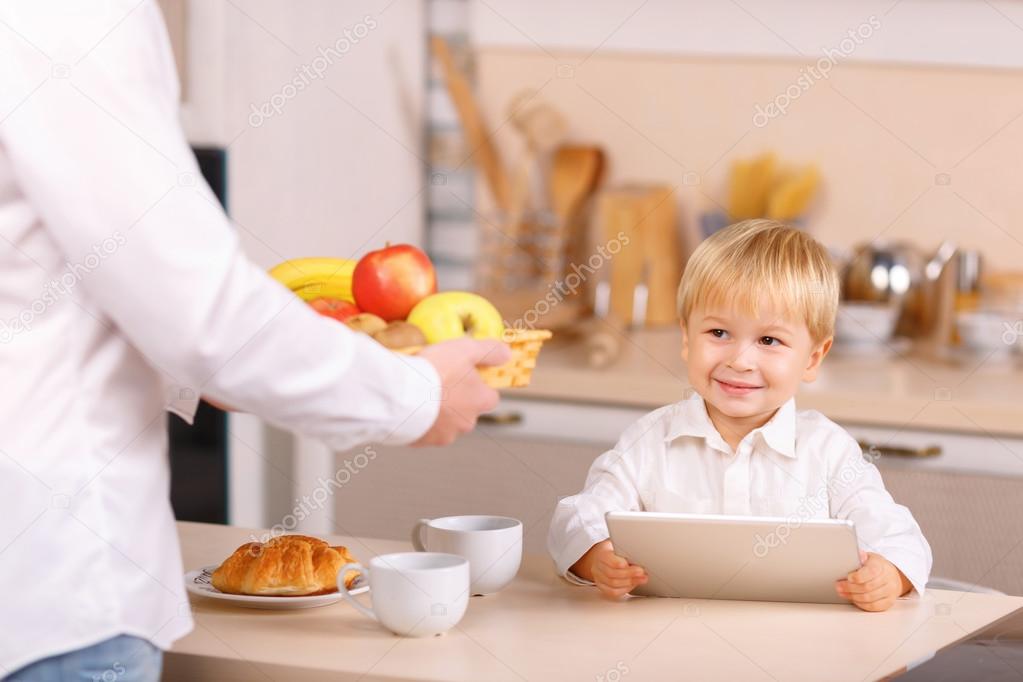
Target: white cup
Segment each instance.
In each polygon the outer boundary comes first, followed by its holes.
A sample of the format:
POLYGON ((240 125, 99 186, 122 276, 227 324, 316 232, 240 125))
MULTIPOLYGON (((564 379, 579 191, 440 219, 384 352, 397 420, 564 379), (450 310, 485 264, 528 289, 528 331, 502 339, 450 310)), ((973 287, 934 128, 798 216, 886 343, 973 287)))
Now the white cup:
POLYGON ((511 517, 478 515, 465 515, 419 520, 412 532, 412 543, 418 551, 444 552, 468 558, 470 569, 470 590, 473 595, 483 595, 497 592, 509 584, 515 577, 520 566, 522 554, 522 522, 511 517))
POLYGON ((452 554, 406 552, 378 556, 370 560, 368 570, 358 563, 349 563, 342 567, 338 575, 338 590, 355 608, 398 635, 413 637, 422 637, 442 634, 453 627, 461 620, 467 608, 469 592, 469 565, 467 559, 452 554), (372 608, 362 605, 344 586, 344 577, 349 570, 358 570, 369 583, 372 608))

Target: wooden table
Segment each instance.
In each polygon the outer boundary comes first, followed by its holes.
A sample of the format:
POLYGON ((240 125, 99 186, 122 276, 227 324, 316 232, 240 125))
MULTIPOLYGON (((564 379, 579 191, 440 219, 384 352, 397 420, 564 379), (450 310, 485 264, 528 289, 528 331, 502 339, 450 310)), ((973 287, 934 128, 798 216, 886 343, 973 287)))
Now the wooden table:
MULTIPOLYGON (((593 589, 571 586, 556 576, 547 556, 526 555, 517 580, 500 594, 473 598, 462 622, 446 635, 427 639, 403 639, 390 634, 344 603, 299 611, 259 611, 229 606, 207 599, 193 598, 196 629, 176 644, 165 660, 165 680, 259 681, 366 680, 564 681, 673 680, 871 680, 891 674, 1023 607, 1023 598, 933 590, 922 599, 902 599, 886 613, 866 613, 849 606, 753 602, 633 598, 620 603, 601 599, 593 589)), ((249 529, 190 523, 178 523, 186 570, 219 562, 250 537, 249 529)), ((332 536, 331 543, 347 545, 362 562, 377 554, 411 549, 405 542, 332 536)))

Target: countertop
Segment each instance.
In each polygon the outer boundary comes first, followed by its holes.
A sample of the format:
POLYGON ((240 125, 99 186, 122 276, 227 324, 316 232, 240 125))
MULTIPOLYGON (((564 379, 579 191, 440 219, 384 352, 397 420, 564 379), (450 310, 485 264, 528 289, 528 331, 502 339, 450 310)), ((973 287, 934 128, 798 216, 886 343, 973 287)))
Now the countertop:
MULTIPOLYGON (((992 435, 997 434, 1023 437, 1023 371, 1016 357, 954 355, 949 359, 938 361, 891 348, 871 353, 852 353, 837 347, 825 358, 816 381, 802 386, 796 400, 800 409, 816 409, 835 421, 852 424, 907 427, 992 435)), ((680 357, 681 333, 676 327, 663 330, 639 330, 624 335, 621 356, 609 367, 595 370, 587 365, 581 342, 559 334, 542 348, 529 386, 505 391, 508 397, 652 408, 680 400, 689 384, 685 365, 680 357)))
MULTIPOLYGON (((592 589, 570 586, 555 575, 548 557, 527 554, 515 582, 499 594, 472 598, 466 616, 456 628, 439 638, 402 639, 388 633, 343 602, 315 609, 292 611, 261 611, 232 607, 204 598, 191 598, 197 627, 166 655, 164 680, 378 680, 542 681, 699 679, 704 680, 867 680, 886 676, 1023 607, 1023 598, 933 590, 921 599, 901 599, 886 613, 865 613, 851 606, 637 598, 618 603, 602 599, 592 589)), ((254 532, 243 528, 190 523, 178 523, 186 570, 220 562, 254 532)), ((379 553, 410 550, 406 542, 330 535, 331 544, 345 544, 362 562, 379 553)))

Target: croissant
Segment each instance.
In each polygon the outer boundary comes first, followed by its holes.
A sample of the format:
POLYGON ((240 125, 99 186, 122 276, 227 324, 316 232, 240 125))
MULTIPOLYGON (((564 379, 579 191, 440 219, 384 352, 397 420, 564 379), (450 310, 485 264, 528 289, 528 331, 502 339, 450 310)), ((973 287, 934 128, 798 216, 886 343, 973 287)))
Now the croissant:
MULTIPOLYGON (((303 535, 283 535, 270 539, 267 543, 250 542, 239 547, 212 573, 212 584, 219 591, 232 594, 267 596, 304 596, 337 592, 336 578, 342 566, 356 560, 344 546, 331 546, 323 540, 303 535)), ((350 588, 359 575, 359 571, 349 570, 344 577, 346 588, 350 588)))

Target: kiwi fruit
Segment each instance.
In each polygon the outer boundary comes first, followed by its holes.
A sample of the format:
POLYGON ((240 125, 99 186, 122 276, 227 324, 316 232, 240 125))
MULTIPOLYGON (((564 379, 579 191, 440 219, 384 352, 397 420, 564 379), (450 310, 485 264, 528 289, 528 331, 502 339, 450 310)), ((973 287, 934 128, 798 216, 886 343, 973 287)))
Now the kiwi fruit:
POLYGON ((386 347, 393 349, 397 349, 415 346, 421 346, 426 344, 426 339, 422 332, 417 326, 402 320, 397 320, 390 323, 384 328, 372 334, 373 338, 386 347))
POLYGON ((355 315, 347 319, 345 322, 351 329, 365 333, 372 336, 386 328, 388 325, 386 321, 374 314, 363 312, 355 315))

